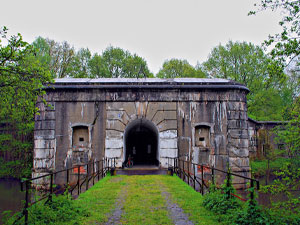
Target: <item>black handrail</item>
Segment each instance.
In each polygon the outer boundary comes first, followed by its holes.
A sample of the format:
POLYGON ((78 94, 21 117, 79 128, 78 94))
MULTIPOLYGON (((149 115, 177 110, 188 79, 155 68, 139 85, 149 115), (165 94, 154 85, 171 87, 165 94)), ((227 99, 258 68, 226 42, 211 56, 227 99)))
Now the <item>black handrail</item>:
MULTIPOLYGON (((256 183, 256 189, 259 190, 259 181, 255 179, 244 176, 230 172, 219 169, 206 165, 195 163, 185 160, 183 160, 178 157, 161 157, 167 159, 167 162, 168 168, 173 170, 172 173, 173 175, 173 171, 178 175, 176 176, 181 177, 182 180, 186 182, 186 177, 187 179, 187 184, 190 185, 190 179, 193 183, 193 187, 197 192, 196 187, 196 182, 199 185, 201 194, 204 195, 204 187, 209 188, 208 184, 205 183, 204 174, 204 169, 208 169, 211 170, 211 183, 214 184, 215 182, 215 171, 218 171, 223 173, 226 174, 227 180, 230 176, 234 176, 249 180, 251 189, 254 188, 254 183, 256 183), (196 168, 201 168, 201 177, 197 177, 196 174, 196 168), (193 168, 193 172, 190 171, 191 168, 193 168), (187 163, 187 167, 186 168, 185 163, 187 163)), ((254 195, 252 190, 249 197, 253 200, 254 199, 254 195)))
POLYGON ((14 223, 14 224, 25 216, 25 225, 29 224, 28 223, 28 208, 40 201, 44 199, 48 198, 46 202, 52 201, 52 194, 62 194, 66 190, 73 195, 73 191, 77 188, 77 194, 82 193, 81 189, 83 184, 86 183, 86 190, 88 190, 90 180, 93 179, 92 185, 94 185, 94 180, 97 176, 99 182, 101 174, 101 178, 104 178, 110 170, 116 167, 116 157, 111 158, 105 158, 101 160, 89 162, 88 164, 77 165, 70 168, 60 170, 51 172, 47 174, 32 178, 28 179, 21 180, 21 191, 24 191, 23 185, 25 184, 25 202, 23 210, 21 214, 14 223), (44 191, 48 192, 43 196, 42 196, 37 200, 30 202, 29 191, 32 185, 32 181, 43 178, 50 176, 50 182, 49 187, 44 191), (66 183, 64 184, 64 188, 54 191, 54 178, 57 174, 66 172, 66 183), (77 175, 75 171, 73 174, 78 177, 75 185, 70 184, 69 176, 70 174, 70 170, 76 171, 74 170, 77 169, 77 175), (80 169, 86 166, 87 170, 83 173, 80 169), (80 176, 86 174, 85 178, 82 180, 80 180, 80 176), (92 162, 92 172, 90 172, 89 166, 92 162), (95 165, 97 165, 97 171, 95 171, 95 165), (62 189, 64 191, 59 193, 62 189))

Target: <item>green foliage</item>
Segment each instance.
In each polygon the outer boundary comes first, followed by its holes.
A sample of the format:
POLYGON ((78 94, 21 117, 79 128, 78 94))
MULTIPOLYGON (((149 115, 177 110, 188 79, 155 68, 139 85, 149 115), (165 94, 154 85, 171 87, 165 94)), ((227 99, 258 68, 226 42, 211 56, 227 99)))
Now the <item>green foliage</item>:
POLYGON ((159 78, 175 78, 186 77, 201 78, 205 78, 206 76, 199 66, 195 68, 189 64, 187 60, 173 59, 169 60, 167 60, 163 63, 163 67, 160 70, 156 76, 159 78))
POLYGON ((234 217, 233 221, 235 221, 231 224, 246 225, 250 225, 248 224, 255 225, 262 225, 269 224, 269 219, 265 214, 262 209, 258 204, 257 201, 253 201, 249 200, 247 203, 245 208, 236 212, 236 214, 234 217))
POLYGON ((276 131, 277 137, 278 135, 277 141, 285 144, 286 152, 287 150, 286 155, 288 155, 291 160, 292 164, 294 164, 300 167, 300 97, 298 97, 295 101, 293 105, 289 114, 289 122, 285 125, 278 127, 276 131))
POLYGON ((280 11, 281 20, 279 23, 282 29, 280 33, 276 34, 269 35, 269 39, 264 42, 265 47, 272 48, 270 54, 274 60, 275 59, 281 63, 285 68, 290 80, 289 84, 289 88, 293 93, 293 97, 299 96, 300 78, 300 66, 299 62, 300 48, 300 10, 300 1, 288 0, 261 0, 259 4, 255 4, 256 8, 256 11, 252 11, 248 14, 252 15, 258 12, 269 10, 276 11, 280 11))
POLYGON ((255 14, 265 10, 280 11, 282 18, 279 24, 282 28, 281 33, 269 36, 269 40, 265 41, 265 44, 268 46, 273 45, 274 48, 271 52, 272 56, 276 58, 280 58, 285 60, 286 58, 290 60, 298 56, 300 52, 300 39, 299 41, 300 33, 300 2, 292 0, 261 0, 260 4, 254 6, 258 7, 257 11, 252 11, 248 14, 255 14))
POLYGON ((72 77, 77 78, 81 78, 90 77, 91 72, 90 74, 89 62, 91 58, 91 54, 88 48, 84 49, 85 48, 82 48, 77 51, 74 57, 74 59, 71 63, 70 73, 69 76, 72 77))
POLYGON ((273 202, 272 203, 272 207, 276 209, 285 208, 287 211, 300 213, 300 198, 293 195, 293 191, 296 191, 300 189, 299 178, 300 180, 300 168, 290 163, 285 163, 281 168, 281 169, 274 173, 277 177, 274 181, 272 185, 263 186, 261 191, 275 195, 282 193, 289 198, 288 199, 287 201, 273 202))
POLYGON ((99 58, 99 55, 95 54, 96 59, 92 61, 93 63, 89 65, 97 66, 99 68, 92 68, 91 71, 98 71, 103 73, 96 75, 100 77, 121 78, 140 78, 153 77, 148 68, 146 61, 142 58, 136 54, 132 54, 128 51, 124 51, 123 49, 110 46, 103 52, 101 58, 99 58), (98 64, 94 62, 100 63, 98 64))
POLYGON ((233 195, 232 195, 235 191, 235 190, 232 184, 232 176, 230 172, 230 167, 228 167, 228 175, 226 179, 225 179, 221 189, 217 189, 214 185, 211 185, 209 193, 208 193, 204 195, 203 206, 207 209, 217 214, 225 214, 230 210, 237 209, 241 207, 241 205, 233 195))
MULTIPOLYGON (((254 176, 262 176, 266 175, 266 171, 268 167, 267 164, 268 163, 267 160, 252 160, 254 161, 250 161, 251 171, 253 172, 254 176)), ((275 171, 280 169, 284 164, 290 161, 289 159, 281 157, 279 157, 272 160, 271 160, 269 164, 269 168, 271 172, 275 172, 275 171)))
MULTIPOLYGON (((52 78, 61 78, 69 76, 72 77, 74 71, 73 67, 78 66, 76 63, 77 60, 79 61, 79 59, 75 59, 75 51, 74 47, 71 47, 70 44, 65 41, 61 43, 55 41, 47 38, 38 37, 32 44, 36 50, 35 58, 40 61, 43 67, 47 70, 51 72, 52 78)), ((80 53, 77 57, 80 58, 80 53)), ((78 70, 81 68, 77 68, 78 70)))
POLYGON ((204 195, 203 204, 204 207, 209 210, 217 214, 225 214, 229 211, 227 210, 236 209, 240 207, 240 206, 236 199, 231 197, 229 199, 227 198, 228 196, 224 194, 222 189, 218 189, 214 191, 212 191, 204 195))
MULTIPOLYGON (((29 209, 28 216, 29 214, 29 219, 28 223, 37 225, 56 224, 78 224, 77 219, 81 217, 88 217, 89 215, 88 211, 79 205, 69 196, 65 195, 61 195, 57 197, 54 194, 52 197, 52 202, 49 201, 47 202, 44 200, 33 205, 29 209)), ((19 212, 11 218, 7 218, 5 225, 12 224, 20 214, 19 212)), ((19 220, 16 224, 24 224, 24 217, 19 220)), ((5 215, 8 217, 10 215, 5 215)))
POLYGON ((233 80, 245 85, 251 90, 247 97, 248 99, 248 113, 251 118, 258 120, 283 120, 282 111, 292 103, 292 90, 290 89, 288 77, 283 72, 283 64, 273 60, 269 56, 264 53, 263 49, 250 43, 242 42, 235 42, 229 41, 225 46, 219 45, 212 50, 207 61, 203 63, 203 70, 207 73, 209 77, 222 78, 233 80))
POLYGON ((147 63, 144 59, 136 54, 132 54, 128 51, 123 50, 123 49, 111 46, 105 49, 101 55, 96 53, 92 56, 88 48, 82 48, 77 51, 66 42, 60 43, 46 38, 38 37, 33 43, 33 45, 37 50, 36 58, 40 61, 45 69, 50 70, 53 78, 73 77, 74 78, 99 78, 103 77, 108 78, 136 78, 153 77, 153 74, 149 70, 147 63))
POLYGON ((1 178, 5 177, 16 178, 18 179, 31 176, 32 160, 28 161, 30 160, 19 159, 11 161, 4 161, 1 157, 0 159, 0 176, 1 178))
POLYGON ((1 130, 0 135, 0 147, 1 155, 9 155, 8 159, 9 161, 0 166, 5 170, 1 171, 1 176, 9 176, 18 177, 27 174, 32 161, 32 151, 31 134, 34 125, 33 121, 34 115, 37 111, 35 104, 37 97, 45 94, 42 89, 44 84, 52 81, 50 72, 42 66, 42 64, 36 57, 36 52, 34 47, 23 40, 21 34, 8 36, 8 28, 4 27, 0 30, 1 39, 0 40, 0 126, 1 130), (25 173, 21 172, 23 166, 25 166, 25 173))

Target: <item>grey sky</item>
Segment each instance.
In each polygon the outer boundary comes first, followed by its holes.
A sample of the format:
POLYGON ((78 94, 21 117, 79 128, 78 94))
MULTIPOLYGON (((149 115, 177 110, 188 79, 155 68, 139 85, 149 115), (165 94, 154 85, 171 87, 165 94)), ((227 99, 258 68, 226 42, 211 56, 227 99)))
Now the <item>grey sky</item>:
POLYGON ((39 0, 0 0, 1 11, 0 16, 0 26, 7 25, 11 34, 19 32, 27 42, 32 42, 37 36, 48 37, 60 42, 65 40, 76 48, 88 47, 92 53, 101 52, 110 45, 120 47, 145 58, 151 71, 157 73, 165 59, 176 58, 187 59, 192 65, 196 65, 197 61, 202 62, 206 60, 211 49, 220 43, 225 44, 230 40, 251 42, 258 45, 270 35, 279 31, 278 15, 272 13, 264 12, 256 16, 247 16, 248 12, 253 9, 253 4, 260 0, 88 0, 84 1, 74 0, 53 0, 49 1, 39 0))

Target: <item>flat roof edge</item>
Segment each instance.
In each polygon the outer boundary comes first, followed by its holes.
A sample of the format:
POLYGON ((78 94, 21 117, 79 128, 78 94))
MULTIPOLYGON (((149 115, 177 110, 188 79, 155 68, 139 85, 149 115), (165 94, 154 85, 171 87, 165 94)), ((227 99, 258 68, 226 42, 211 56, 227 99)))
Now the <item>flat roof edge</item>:
POLYGON ((64 85, 59 85, 53 84, 49 86, 44 88, 44 89, 48 90, 65 89, 96 89, 175 89, 227 89, 234 89, 243 90, 247 92, 249 92, 248 88, 242 85, 222 84, 192 84, 194 85, 188 84, 177 85, 175 84, 170 84, 158 85, 160 84, 152 85, 154 84, 150 85, 145 84, 141 85, 127 85, 121 84, 117 85, 113 84, 99 85, 68 85, 70 84, 64 85))
POLYGON ((245 85, 229 80, 217 78, 210 79, 206 78, 177 78, 171 79, 149 78, 138 78, 140 79, 132 78, 100 78, 96 79, 82 78, 61 78, 59 79, 55 79, 55 83, 48 84, 44 89, 53 89, 51 88, 60 89, 96 89, 100 88, 105 89, 235 89, 244 90, 248 92, 250 91, 245 85))

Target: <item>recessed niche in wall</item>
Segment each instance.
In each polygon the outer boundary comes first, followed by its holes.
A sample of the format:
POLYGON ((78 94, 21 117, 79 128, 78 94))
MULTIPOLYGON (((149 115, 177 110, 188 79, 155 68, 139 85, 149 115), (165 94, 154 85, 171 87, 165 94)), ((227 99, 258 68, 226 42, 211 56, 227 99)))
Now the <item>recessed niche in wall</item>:
POLYGON ((203 147, 207 148, 210 147, 210 127, 205 125, 199 125, 195 127, 195 145, 199 147, 203 147))
POLYGON ((88 144, 89 137, 88 128, 87 126, 75 126, 77 127, 73 127, 73 133, 72 140, 73 146, 87 146, 88 144))

